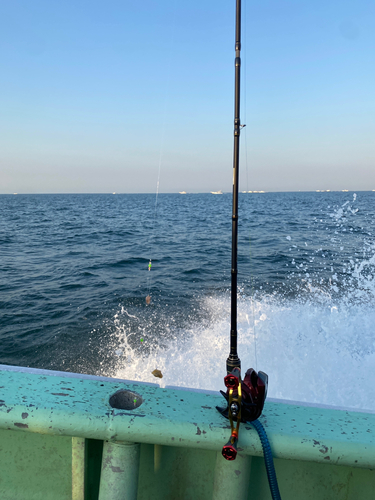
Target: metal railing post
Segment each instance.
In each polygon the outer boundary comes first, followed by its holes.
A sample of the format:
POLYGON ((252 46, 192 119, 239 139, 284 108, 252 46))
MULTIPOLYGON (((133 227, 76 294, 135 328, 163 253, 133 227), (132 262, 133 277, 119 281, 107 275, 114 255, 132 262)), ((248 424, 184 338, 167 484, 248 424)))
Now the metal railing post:
POLYGON ((140 450, 140 444, 123 442, 111 442, 105 441, 103 447, 102 468, 101 473, 99 495, 99 500, 137 500, 139 468, 140 450))

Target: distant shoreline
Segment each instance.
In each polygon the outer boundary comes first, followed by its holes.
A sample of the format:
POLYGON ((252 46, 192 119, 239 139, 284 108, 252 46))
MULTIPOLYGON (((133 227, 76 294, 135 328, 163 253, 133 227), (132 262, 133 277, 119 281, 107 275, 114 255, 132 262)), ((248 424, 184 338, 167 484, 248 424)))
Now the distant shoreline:
MULTIPOLYGON (((35 195, 108 195, 112 196, 131 195, 151 195, 155 196, 155 192, 142 192, 138 193, 116 192, 117 193, 109 192, 64 192, 60 193, 56 192, 42 193, 24 193, 20 192, 18 193, 0 193, 0 196, 12 196, 35 195)), ((361 190, 352 189, 348 190, 302 190, 280 191, 240 191, 239 195, 250 194, 265 194, 288 193, 341 193, 364 192, 375 192, 375 189, 369 190, 361 190)), ((213 192, 186 192, 185 195, 199 195, 210 194, 213 192)), ((158 195, 180 195, 180 192, 163 192, 158 195)), ((224 191, 219 194, 227 195, 232 195, 232 191, 224 191)))

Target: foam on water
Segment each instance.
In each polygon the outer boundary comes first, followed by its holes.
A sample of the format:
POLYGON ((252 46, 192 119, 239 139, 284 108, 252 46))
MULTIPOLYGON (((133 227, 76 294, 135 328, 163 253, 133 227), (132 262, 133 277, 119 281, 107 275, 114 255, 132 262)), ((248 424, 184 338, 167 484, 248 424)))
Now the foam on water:
MULTIPOLYGON (((198 195, 161 195, 157 229, 152 240, 154 250, 152 272, 148 271, 151 224, 149 214, 154 212, 154 195, 25 195, 0 198, 2 221, 0 232, 2 263, 0 313, 1 361, 7 364, 120 377, 156 383, 215 390, 223 389, 226 359, 229 353, 230 311, 230 227, 231 196, 198 195), (156 369, 162 370, 163 379, 156 378, 150 373, 156 369), (148 307, 144 301, 150 289, 152 300, 148 307), (152 276, 151 287, 146 281, 152 276)), ((262 195, 239 195, 239 259, 238 350, 243 370, 252 367, 269 373, 269 396, 375 410, 374 382, 375 224, 375 192, 356 194, 350 193, 269 193, 262 195)))
MULTIPOLYGON (((351 202, 346 202, 338 207, 327 207, 326 215, 315 223, 323 226, 330 222, 331 248, 316 248, 302 260, 301 256, 308 244, 304 242, 290 247, 289 273, 287 277, 288 291, 293 287, 295 294, 289 294, 281 287, 271 293, 259 290, 251 296, 241 293, 238 305, 238 352, 241 359, 243 373, 249 366, 269 374, 269 397, 371 410, 375 410, 375 338, 374 334, 375 312, 373 307, 375 295, 375 247, 371 233, 361 230, 359 247, 357 240, 355 251, 348 249, 352 240, 345 239, 345 233, 356 233, 356 194, 351 202), (329 263, 330 255, 335 262, 329 263)), ((173 329, 167 339, 147 345, 135 347, 131 339, 134 333, 126 319, 131 314, 123 308, 114 318, 116 328, 110 348, 117 359, 114 369, 108 375, 128 379, 185 387, 214 390, 222 390, 226 359, 229 353, 230 311, 229 293, 203 297, 199 305, 208 312, 209 322, 190 322, 188 327, 173 329), (151 372, 156 369, 162 370, 163 380, 156 379, 151 372)), ((139 324, 137 333, 147 335, 147 328, 139 324)), ((293 237, 287 235, 286 240, 293 243, 293 237)))
MULTIPOLYGON (((375 362, 375 344, 371 328, 375 321, 375 312, 366 307, 355 306, 351 308, 345 304, 325 305, 311 303, 279 303, 277 299, 268 297, 261 300, 241 299, 239 305, 238 329, 239 341, 238 348, 243 370, 251 367, 269 374, 269 397, 375 410, 375 387, 373 373, 375 362)), ((170 385, 213 390, 222 389, 225 370, 225 361, 229 353, 229 337, 230 325, 229 316, 221 313, 229 310, 229 297, 206 298, 204 307, 212 309, 212 323, 208 326, 193 325, 189 330, 177 331, 166 347, 155 346, 149 353, 130 347, 127 334, 117 317, 118 329, 113 339, 113 347, 117 347, 118 359, 117 367, 112 376, 150 382, 160 382, 150 373, 157 368, 164 374, 160 386, 170 385)))

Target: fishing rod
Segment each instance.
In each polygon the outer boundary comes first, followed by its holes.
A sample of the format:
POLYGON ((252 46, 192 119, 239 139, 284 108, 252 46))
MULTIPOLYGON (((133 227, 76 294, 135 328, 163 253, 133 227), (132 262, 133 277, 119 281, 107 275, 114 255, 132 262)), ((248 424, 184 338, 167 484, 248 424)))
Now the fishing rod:
POLYGON ((223 380, 228 392, 220 391, 228 403, 226 408, 217 407, 218 411, 225 417, 229 419, 231 427, 231 436, 227 444, 223 447, 222 454, 228 460, 235 460, 237 453, 237 446, 240 422, 253 422, 261 415, 268 388, 268 376, 263 371, 258 373, 252 368, 248 369, 243 380, 241 378, 241 362, 237 350, 237 285, 238 265, 237 261, 238 247, 238 201, 239 179, 239 153, 241 124, 240 119, 240 99, 241 39, 241 0, 236 0, 235 58, 235 84, 234 129, 233 178, 232 236, 231 303, 230 353, 226 363, 227 374, 223 380))
POLYGON ((239 158, 240 136, 241 123, 240 122, 240 81, 241 59, 240 55, 241 47, 241 0, 236 0, 236 30, 235 53, 235 96, 234 119, 234 139, 233 162, 233 191, 232 214, 232 250, 231 273, 231 320, 230 343, 230 353, 227 359, 227 374, 231 373, 234 368, 241 369, 241 363, 237 351, 237 289, 238 261, 237 257, 238 251, 238 201, 239 179, 239 158))
POLYGON ((227 389, 226 393, 220 390, 227 403, 227 407, 216 407, 219 412, 230 421, 231 435, 228 441, 222 448, 222 455, 227 460, 235 460, 237 455, 237 445, 239 437, 240 422, 250 422, 258 433, 262 445, 272 500, 281 500, 271 450, 266 433, 261 423, 257 420, 262 412, 268 389, 268 375, 262 371, 257 372, 251 368, 247 370, 243 381, 241 377, 241 363, 237 351, 237 280, 238 226, 238 199, 239 177, 239 143, 241 126, 240 119, 240 76, 241 60, 240 56, 241 46, 241 0, 236 0, 235 71, 235 95, 234 128, 233 184, 232 237, 231 301, 231 320, 230 343, 230 353, 226 363, 227 374, 224 378, 224 383, 227 389))

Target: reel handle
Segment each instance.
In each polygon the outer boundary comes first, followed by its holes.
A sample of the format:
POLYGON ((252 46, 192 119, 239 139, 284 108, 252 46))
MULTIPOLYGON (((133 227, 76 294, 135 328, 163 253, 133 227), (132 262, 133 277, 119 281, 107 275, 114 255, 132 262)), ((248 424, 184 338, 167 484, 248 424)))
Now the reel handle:
POLYGON ((238 436, 236 432, 233 432, 228 442, 224 445, 222 450, 222 454, 225 459, 229 461, 235 460, 237 455, 237 450, 238 436))

